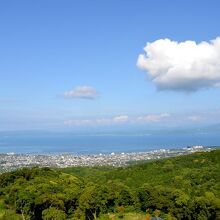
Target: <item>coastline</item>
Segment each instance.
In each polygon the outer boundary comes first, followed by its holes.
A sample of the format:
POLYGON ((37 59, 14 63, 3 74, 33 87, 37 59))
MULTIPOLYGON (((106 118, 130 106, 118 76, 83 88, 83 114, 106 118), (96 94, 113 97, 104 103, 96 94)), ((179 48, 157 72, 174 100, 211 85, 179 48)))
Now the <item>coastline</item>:
POLYGON ((143 161, 154 160, 172 157, 191 154, 197 152, 201 152, 210 151, 216 149, 215 147, 211 148, 212 147, 196 146, 189 147, 180 149, 164 149, 142 152, 125 152, 119 153, 101 154, 75 155, 70 153, 60 154, 24 154, 8 153, 0 154, 0 173, 7 172, 21 168, 38 166, 39 167, 50 167, 63 168, 77 166, 113 166, 117 167, 129 165, 129 163, 134 162, 143 161))

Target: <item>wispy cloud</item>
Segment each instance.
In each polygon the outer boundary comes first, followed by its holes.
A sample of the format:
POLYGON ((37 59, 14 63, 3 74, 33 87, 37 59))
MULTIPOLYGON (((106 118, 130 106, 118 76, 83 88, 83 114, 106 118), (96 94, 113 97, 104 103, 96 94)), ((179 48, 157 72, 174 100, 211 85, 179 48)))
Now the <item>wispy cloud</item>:
POLYGON ((67 120, 63 123, 66 125, 76 126, 93 125, 115 125, 130 124, 149 123, 149 122, 152 123, 161 121, 171 116, 167 113, 161 113, 163 114, 153 115, 149 115, 134 117, 130 117, 127 115, 120 115, 110 118, 89 119, 79 119, 67 120))
POLYGON ((187 119, 193 122, 198 122, 202 120, 201 116, 197 115, 190 115, 192 116, 188 116, 187 119))
POLYGON ((147 114, 135 116, 127 115, 125 114, 117 115, 113 117, 91 118, 76 119, 72 119, 64 121, 64 125, 69 126, 102 126, 123 125, 137 125, 135 126, 142 125, 155 125, 172 126, 176 126, 177 124, 182 126, 187 125, 198 125, 207 124, 220 123, 220 120, 218 120, 220 117, 220 111, 218 110, 214 110, 212 111, 204 112, 172 113, 168 113, 166 112, 158 114, 147 114))
POLYGON ((160 39, 150 43, 149 41, 144 49, 145 53, 139 55, 137 62, 137 66, 141 69, 147 72, 147 74, 152 81, 159 90, 170 90, 191 91, 195 91, 204 88, 219 87, 220 83, 220 36, 209 42, 204 41, 198 44, 194 41, 189 41, 179 42, 173 41, 169 39, 160 39))
POLYGON ((170 114, 166 113, 161 113, 163 114, 151 114, 143 116, 138 117, 137 120, 137 121, 142 123, 149 122, 159 122, 165 119, 170 117, 170 114))
POLYGON ((64 97, 69 98, 88 99, 94 99, 98 97, 99 95, 98 91, 94 88, 90 86, 78 86, 76 87, 71 90, 64 92, 64 97))
POLYGON ((121 116, 117 116, 113 118, 113 122, 118 123, 124 123, 128 122, 129 118, 127 115, 119 115, 121 116))
POLYGON ((127 123, 129 121, 129 117, 126 115, 120 115, 112 118, 108 118, 90 119, 80 119, 68 120, 64 122, 64 124, 69 125, 76 126, 93 125, 114 125, 127 123))

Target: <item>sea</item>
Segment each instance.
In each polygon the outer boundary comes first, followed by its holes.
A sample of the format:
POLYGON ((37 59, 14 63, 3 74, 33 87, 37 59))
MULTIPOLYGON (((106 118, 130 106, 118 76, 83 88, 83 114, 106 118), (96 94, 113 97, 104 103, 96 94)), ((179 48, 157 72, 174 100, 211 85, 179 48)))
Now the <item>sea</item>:
POLYGON ((37 154, 53 154, 72 153, 77 155, 84 154, 102 154, 126 152, 143 152, 162 149, 178 149, 198 145, 213 147, 220 146, 220 133, 218 132, 175 132, 135 132, 125 133, 121 132, 105 133, 84 133, 64 132, 26 131, 20 132, 0 132, 0 153, 37 154))

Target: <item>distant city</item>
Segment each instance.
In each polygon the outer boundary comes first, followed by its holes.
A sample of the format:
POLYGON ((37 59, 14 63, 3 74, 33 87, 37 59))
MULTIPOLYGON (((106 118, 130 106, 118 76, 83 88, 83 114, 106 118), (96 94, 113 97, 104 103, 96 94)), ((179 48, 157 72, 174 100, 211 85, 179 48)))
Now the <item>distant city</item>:
POLYGON ((42 155, 38 154, 20 154, 12 153, 0 154, 0 172, 6 172, 14 170, 19 168, 26 167, 32 167, 36 166, 43 167, 52 167, 63 168, 75 166, 102 166, 109 165, 117 167, 124 166, 128 165, 133 162, 152 160, 177 156, 190 154, 196 152, 212 151, 214 148, 207 147, 198 145, 175 150, 163 149, 144 152, 119 153, 101 154, 78 155, 70 154, 46 154, 42 155))

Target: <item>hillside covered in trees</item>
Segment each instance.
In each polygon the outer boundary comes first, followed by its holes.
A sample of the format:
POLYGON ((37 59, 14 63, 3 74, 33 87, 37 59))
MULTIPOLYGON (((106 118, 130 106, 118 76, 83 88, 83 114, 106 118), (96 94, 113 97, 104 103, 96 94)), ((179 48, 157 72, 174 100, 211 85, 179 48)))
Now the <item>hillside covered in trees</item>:
POLYGON ((196 153, 191 155, 134 164, 126 167, 117 168, 111 167, 77 167, 61 169, 42 168, 22 169, 0 175, 0 219, 11 220, 25 219, 36 220, 45 220, 84 219, 88 220, 97 219, 132 219, 132 216, 136 216, 136 219, 150 219, 150 216, 158 216, 163 219, 196 219, 200 220, 213 219, 220 219, 220 150, 214 150, 210 152, 196 153))

